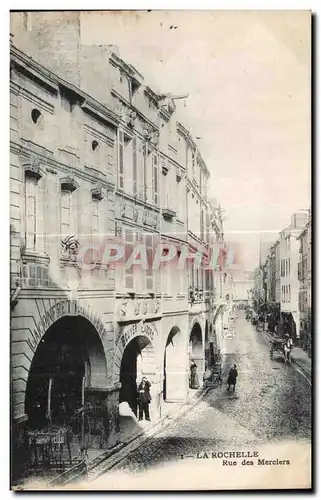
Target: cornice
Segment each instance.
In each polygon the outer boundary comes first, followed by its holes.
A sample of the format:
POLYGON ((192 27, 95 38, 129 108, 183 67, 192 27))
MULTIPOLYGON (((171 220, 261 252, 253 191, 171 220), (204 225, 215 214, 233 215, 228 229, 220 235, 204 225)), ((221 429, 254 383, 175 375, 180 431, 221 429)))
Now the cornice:
MULTIPOLYGON (((42 163, 48 172, 48 169, 53 169, 52 173, 64 175, 69 175, 77 179, 81 179, 87 181, 92 184, 99 183, 105 188, 110 190, 110 182, 100 176, 92 175, 88 172, 77 167, 70 166, 63 163, 51 157, 50 158, 42 154, 37 151, 34 151, 12 141, 10 143, 10 150, 15 153, 19 154, 23 162, 27 162, 35 157, 42 163)), ((102 175, 106 177, 103 173, 102 175)))
POLYGON ((81 105, 81 109, 83 109, 83 111, 93 115, 97 118, 104 123, 108 125, 113 125, 116 129, 120 122, 120 120, 116 113, 107 108, 91 98, 87 98, 81 105))
POLYGON ((150 126, 154 131, 158 131, 159 130, 159 126, 155 124, 148 118, 137 108, 133 105, 119 93, 114 89, 111 90, 111 94, 114 98, 115 96, 119 101, 130 109, 134 111, 143 121, 150 125, 150 126))
POLYGON ((167 122, 169 122, 171 118, 172 114, 171 112, 167 110, 164 106, 163 106, 159 108, 159 114, 160 118, 164 119, 167 122))
POLYGON ((146 86, 144 90, 144 94, 157 105, 158 108, 159 96, 148 86, 146 86))
POLYGON ((29 57, 25 55, 22 51, 11 45, 10 50, 10 60, 11 68, 18 68, 22 72, 27 74, 33 79, 37 80, 52 93, 58 94, 59 90, 58 81, 58 77, 49 71, 29 57))
POLYGON ((152 210, 157 213, 160 213, 160 207, 158 206, 153 205, 139 198, 124 192, 117 189, 116 190, 116 195, 121 198, 123 198, 129 200, 135 204, 140 205, 144 207, 152 210))
POLYGON ((159 149, 160 160, 162 160, 164 158, 168 160, 177 168, 179 168, 183 170, 185 174, 186 170, 186 167, 182 165, 181 164, 166 153, 159 149))
MULTIPOLYGON (((11 47, 10 54, 10 58, 11 66, 16 67, 22 72, 27 74, 33 79, 37 80, 52 93, 56 95, 59 93, 60 89, 66 89, 76 95, 81 103, 80 105, 82 109, 94 115, 95 117, 108 124, 117 127, 119 123, 119 118, 115 112, 106 106, 100 103, 92 97, 77 87, 51 72, 15 47, 11 47)), ((13 88, 17 88, 17 84, 13 83, 13 88)))
POLYGON ((113 66, 118 68, 124 72, 129 78, 134 79, 140 86, 144 80, 144 78, 142 74, 132 65, 127 63, 113 52, 112 52, 110 57, 109 60, 110 62, 113 66))

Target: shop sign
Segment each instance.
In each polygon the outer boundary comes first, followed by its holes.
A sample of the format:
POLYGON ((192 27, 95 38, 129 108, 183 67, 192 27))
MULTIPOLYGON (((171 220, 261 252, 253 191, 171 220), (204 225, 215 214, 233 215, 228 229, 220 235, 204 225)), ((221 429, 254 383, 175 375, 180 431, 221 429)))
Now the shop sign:
POLYGON ((123 330, 117 344, 121 344, 124 349, 128 343, 137 335, 143 335, 147 337, 152 343, 155 335, 155 330, 150 324, 146 324, 142 322, 126 326, 123 330))
POLYGON ((34 353, 41 339, 52 324, 59 319, 65 316, 83 316, 91 322, 96 329, 102 341, 106 333, 104 325, 100 318, 90 310, 73 300, 63 300, 55 304, 48 310, 45 313, 40 319, 35 328, 29 335, 28 345, 34 353))

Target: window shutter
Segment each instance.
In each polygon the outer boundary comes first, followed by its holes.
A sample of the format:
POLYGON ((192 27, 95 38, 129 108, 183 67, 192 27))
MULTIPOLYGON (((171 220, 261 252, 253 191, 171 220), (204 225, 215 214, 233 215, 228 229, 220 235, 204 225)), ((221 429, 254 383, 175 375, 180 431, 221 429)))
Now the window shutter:
POLYGON ((147 168, 148 157, 147 146, 148 145, 144 144, 143 149, 143 188, 144 192, 143 193, 143 198, 146 202, 148 195, 147 191, 148 189, 147 168))
POLYGON ((148 267, 146 271, 145 280, 146 291, 150 291, 149 292, 153 291, 153 270, 152 266, 153 262, 153 234, 146 234, 145 237, 146 252, 147 256, 148 267))
POLYGON ((210 225, 209 214, 206 210, 206 242, 209 243, 210 241, 210 225))
POLYGON ((153 157, 153 181, 154 203, 157 204, 158 204, 158 161, 157 154, 154 154, 153 157))
POLYGON ((201 209, 201 225, 200 223, 201 229, 201 239, 204 240, 204 211, 205 210, 201 209))
MULTIPOLYGON (((134 233, 132 229, 125 229, 125 265, 132 254, 134 242, 134 233)), ((125 281, 124 285, 126 290, 127 289, 132 290, 134 287, 133 266, 130 266, 129 270, 125 268, 125 272, 124 277, 125 277, 125 281)))
POLYGON ((70 235, 71 225, 71 192, 69 191, 61 191, 61 234, 66 236, 70 235))
POLYGON ((124 188, 124 135, 123 131, 119 131, 119 189, 123 190, 124 188))
POLYGON ((26 181, 26 247, 31 250, 34 250, 36 245, 36 215, 37 217, 36 210, 36 193, 37 185, 32 181, 26 181))
POLYGON ((99 201, 94 199, 92 199, 92 241, 93 245, 98 243, 97 238, 98 240, 99 230, 99 201))
POLYGON ((133 139, 133 194, 136 195, 137 193, 137 141, 135 136, 133 139))

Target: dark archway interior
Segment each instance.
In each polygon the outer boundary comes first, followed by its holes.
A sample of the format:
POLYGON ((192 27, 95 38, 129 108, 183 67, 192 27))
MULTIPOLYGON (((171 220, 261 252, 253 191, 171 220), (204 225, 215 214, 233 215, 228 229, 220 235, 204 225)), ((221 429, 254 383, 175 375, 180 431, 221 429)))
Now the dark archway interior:
POLYGON ((193 326, 190 336, 190 343, 192 347, 192 355, 195 350, 197 352, 199 348, 202 348, 202 333, 200 325, 196 322, 193 326))
POLYGON ((98 348, 103 349, 100 338, 92 324, 81 316, 61 318, 50 327, 42 339, 34 356, 29 373, 26 394, 26 412, 28 416, 28 427, 40 430, 49 424, 48 411, 50 407, 52 424, 66 424, 77 409, 81 408, 83 400, 83 381, 86 373, 87 380, 90 376, 89 349, 98 348))
POLYGON ((121 387, 119 397, 119 403, 127 402, 134 414, 137 415, 137 357, 147 345, 150 345, 150 341, 145 336, 137 336, 129 342, 124 351, 120 369, 120 377, 121 387))

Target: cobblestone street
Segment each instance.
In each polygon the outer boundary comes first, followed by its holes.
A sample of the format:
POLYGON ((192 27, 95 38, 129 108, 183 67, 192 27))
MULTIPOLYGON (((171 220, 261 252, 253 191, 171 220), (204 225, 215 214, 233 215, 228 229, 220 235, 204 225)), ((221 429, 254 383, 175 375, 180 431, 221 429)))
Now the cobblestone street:
POLYGON ((272 443, 290 442, 296 439, 306 443, 310 438, 311 408, 311 388, 308 382, 296 369, 295 365, 285 365, 280 357, 275 356, 275 360, 270 360, 269 345, 261 332, 256 331, 254 327, 244 319, 244 312, 239 312, 235 320, 236 334, 235 339, 225 339, 225 372, 222 386, 212 390, 189 412, 182 418, 178 420, 116 466, 113 471, 133 472, 137 473, 175 461, 186 462, 209 450, 211 452, 226 449, 254 448, 272 443), (235 394, 229 394, 226 389, 226 371, 236 362, 239 375, 235 394))

